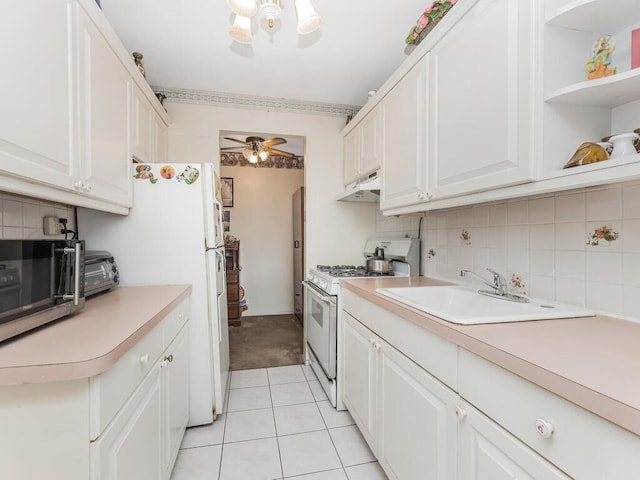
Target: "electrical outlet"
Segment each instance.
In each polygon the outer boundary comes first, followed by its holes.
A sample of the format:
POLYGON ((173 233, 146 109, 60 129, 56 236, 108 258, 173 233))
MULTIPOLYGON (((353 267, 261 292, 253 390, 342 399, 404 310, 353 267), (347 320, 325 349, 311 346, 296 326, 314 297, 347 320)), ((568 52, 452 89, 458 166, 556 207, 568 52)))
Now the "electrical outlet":
POLYGON ((43 219, 43 231, 45 235, 59 235, 62 233, 63 225, 60 221, 61 219, 55 216, 45 216, 43 219))

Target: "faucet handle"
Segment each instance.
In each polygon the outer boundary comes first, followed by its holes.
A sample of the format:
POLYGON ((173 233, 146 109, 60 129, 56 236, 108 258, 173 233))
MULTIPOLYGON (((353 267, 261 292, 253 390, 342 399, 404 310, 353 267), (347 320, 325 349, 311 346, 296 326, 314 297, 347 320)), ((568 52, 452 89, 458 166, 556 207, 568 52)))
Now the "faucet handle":
POLYGON ((489 272, 493 274, 493 278, 494 284, 496 289, 500 295, 504 295, 506 293, 507 285, 506 279, 500 274, 497 272, 489 268, 486 268, 489 272))

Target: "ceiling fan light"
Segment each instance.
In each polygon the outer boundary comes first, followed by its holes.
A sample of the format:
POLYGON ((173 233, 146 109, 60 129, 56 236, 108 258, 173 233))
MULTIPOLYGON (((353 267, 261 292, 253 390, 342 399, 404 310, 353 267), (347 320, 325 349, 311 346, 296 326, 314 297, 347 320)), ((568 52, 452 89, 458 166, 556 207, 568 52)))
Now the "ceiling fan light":
POLYGON ((242 151, 244 158, 248 160, 250 157, 252 153, 252 150, 249 148, 244 148, 242 151))
POLYGON ((248 159, 250 163, 255 164, 256 164, 258 160, 258 156, 256 151, 253 151, 248 159))
POLYGON ((233 25, 229 28, 229 34, 231 38, 240 43, 247 44, 252 43, 251 22, 250 18, 239 15, 236 15, 233 25))
POLYGON ((263 150, 258 154, 261 160, 264 161, 268 158, 269 154, 268 152, 263 150))
POLYGON ((256 14, 258 9, 256 0, 227 0, 228 5, 232 12, 238 15, 245 17, 251 17, 256 14))
POLYGON ((266 20, 268 28, 273 28, 275 22, 280 18, 282 11, 282 0, 260 0, 261 4, 260 9, 260 15, 266 20))
POLYGON ((317 13, 313 7, 310 0, 295 0, 295 3, 298 20, 297 31, 300 34, 307 34, 316 30, 322 23, 322 18, 317 13))

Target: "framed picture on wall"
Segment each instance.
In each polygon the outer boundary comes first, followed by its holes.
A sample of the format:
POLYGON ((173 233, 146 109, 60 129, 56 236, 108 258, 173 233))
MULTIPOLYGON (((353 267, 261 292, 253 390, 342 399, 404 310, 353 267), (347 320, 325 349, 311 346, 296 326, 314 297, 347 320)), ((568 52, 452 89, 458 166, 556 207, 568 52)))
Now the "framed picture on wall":
POLYGON ((224 210, 222 215, 223 227, 223 231, 225 232, 229 232, 230 230, 230 210, 224 210))
POLYGON ((221 179, 222 197, 222 201, 223 207, 233 207, 234 205, 233 178, 227 177, 222 177, 221 179))

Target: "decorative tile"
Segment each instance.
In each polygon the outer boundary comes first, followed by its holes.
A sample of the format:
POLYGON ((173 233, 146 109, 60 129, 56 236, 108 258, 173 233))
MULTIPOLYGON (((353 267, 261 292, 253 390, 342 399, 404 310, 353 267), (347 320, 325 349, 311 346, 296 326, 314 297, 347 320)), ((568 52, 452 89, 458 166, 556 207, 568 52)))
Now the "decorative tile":
POLYGON ((508 287, 510 292, 519 295, 527 295, 526 285, 523 277, 520 274, 514 273, 511 276, 508 287))
POLYGON ((588 233, 587 238, 587 245, 592 246, 607 247, 611 245, 611 243, 617 241, 619 238, 619 233, 613 230, 611 226, 604 224, 603 225, 594 229, 588 233))
POLYGON ((471 236, 467 229, 463 228, 459 236, 460 242, 460 244, 466 246, 470 246, 471 244, 471 236))

